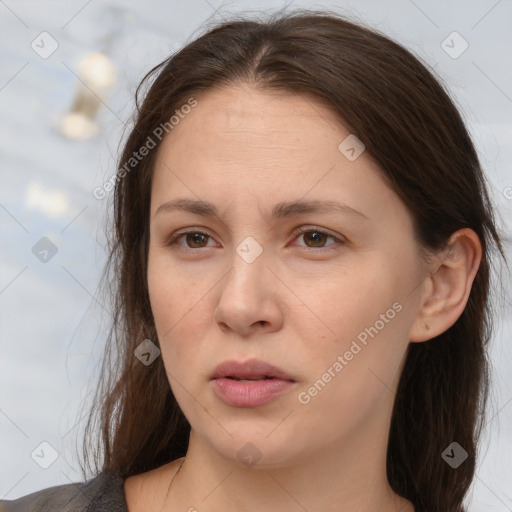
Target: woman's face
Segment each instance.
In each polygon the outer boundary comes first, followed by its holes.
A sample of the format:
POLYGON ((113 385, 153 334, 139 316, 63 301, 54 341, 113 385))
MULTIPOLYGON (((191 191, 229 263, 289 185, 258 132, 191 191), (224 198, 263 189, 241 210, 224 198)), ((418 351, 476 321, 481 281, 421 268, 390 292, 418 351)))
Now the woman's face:
POLYGON ((160 146, 152 184, 148 278, 150 299, 163 359, 172 391, 198 439, 217 454, 242 463, 248 456, 262 467, 285 466, 315 456, 352 448, 365 457, 385 454, 390 415, 399 376, 412 329, 416 322, 427 271, 413 232, 411 216, 397 196, 383 181, 376 166, 361 148, 329 107, 313 97, 282 92, 265 92, 246 86, 217 89, 195 97, 198 104, 182 117, 160 146), (294 382, 275 379, 268 384, 212 379, 218 364, 228 361, 259 360, 281 368, 294 382), (159 207, 179 199, 196 208, 159 207), (269 386, 282 392, 270 399, 264 397, 269 386), (226 384, 232 393, 221 394, 226 384))

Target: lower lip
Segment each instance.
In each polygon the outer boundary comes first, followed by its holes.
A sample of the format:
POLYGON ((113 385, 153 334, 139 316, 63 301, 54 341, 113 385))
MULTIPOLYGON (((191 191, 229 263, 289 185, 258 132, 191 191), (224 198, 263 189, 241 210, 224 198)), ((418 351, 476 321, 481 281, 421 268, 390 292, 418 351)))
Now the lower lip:
POLYGON ((216 393, 222 401, 228 405, 238 407, 255 407, 266 404, 278 396, 288 391, 295 383, 295 382, 277 378, 260 380, 259 381, 243 382, 228 378, 219 378, 212 381, 214 389, 216 393))

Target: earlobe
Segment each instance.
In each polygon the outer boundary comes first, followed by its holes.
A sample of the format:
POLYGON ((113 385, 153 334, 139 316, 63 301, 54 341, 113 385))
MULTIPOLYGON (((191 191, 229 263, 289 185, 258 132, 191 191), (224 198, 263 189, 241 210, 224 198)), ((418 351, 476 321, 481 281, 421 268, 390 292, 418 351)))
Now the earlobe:
POLYGON ((426 291, 417 314, 417 318, 411 330, 409 338, 411 342, 418 342, 427 341, 447 331, 457 320, 465 309, 474 279, 477 273, 482 257, 482 246, 478 236, 474 231, 467 227, 456 232, 451 236, 446 248, 436 256, 432 264, 432 269, 426 279, 427 281, 426 291))

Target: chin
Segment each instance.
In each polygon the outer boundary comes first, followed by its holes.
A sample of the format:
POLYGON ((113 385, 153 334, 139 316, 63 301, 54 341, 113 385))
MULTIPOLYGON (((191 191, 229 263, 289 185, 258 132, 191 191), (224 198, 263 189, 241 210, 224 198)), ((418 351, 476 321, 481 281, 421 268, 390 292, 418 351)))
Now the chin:
POLYGON ((212 439, 211 443, 214 450, 231 464, 235 464, 241 469, 262 469, 283 468, 297 463, 299 458, 304 456, 294 439, 293 433, 283 431, 283 435, 279 436, 274 432, 268 436, 269 429, 263 434, 258 428, 253 431, 247 427, 237 432, 230 431, 232 438, 228 434, 221 439, 212 439))

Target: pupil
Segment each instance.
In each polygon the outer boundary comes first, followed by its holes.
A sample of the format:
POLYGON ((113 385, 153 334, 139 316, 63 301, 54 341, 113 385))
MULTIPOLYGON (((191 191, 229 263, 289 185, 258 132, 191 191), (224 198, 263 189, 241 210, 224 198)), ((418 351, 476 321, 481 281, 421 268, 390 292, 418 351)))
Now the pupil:
POLYGON ((205 239, 205 235, 198 233, 194 233, 188 235, 189 240, 192 239, 192 245, 197 244, 201 245, 201 238, 205 239))
POLYGON ((322 245, 322 237, 326 236, 316 231, 313 231, 308 235, 312 238, 316 238, 316 240, 313 240, 313 243, 322 245), (318 240, 318 237, 320 237, 320 240, 318 240))

